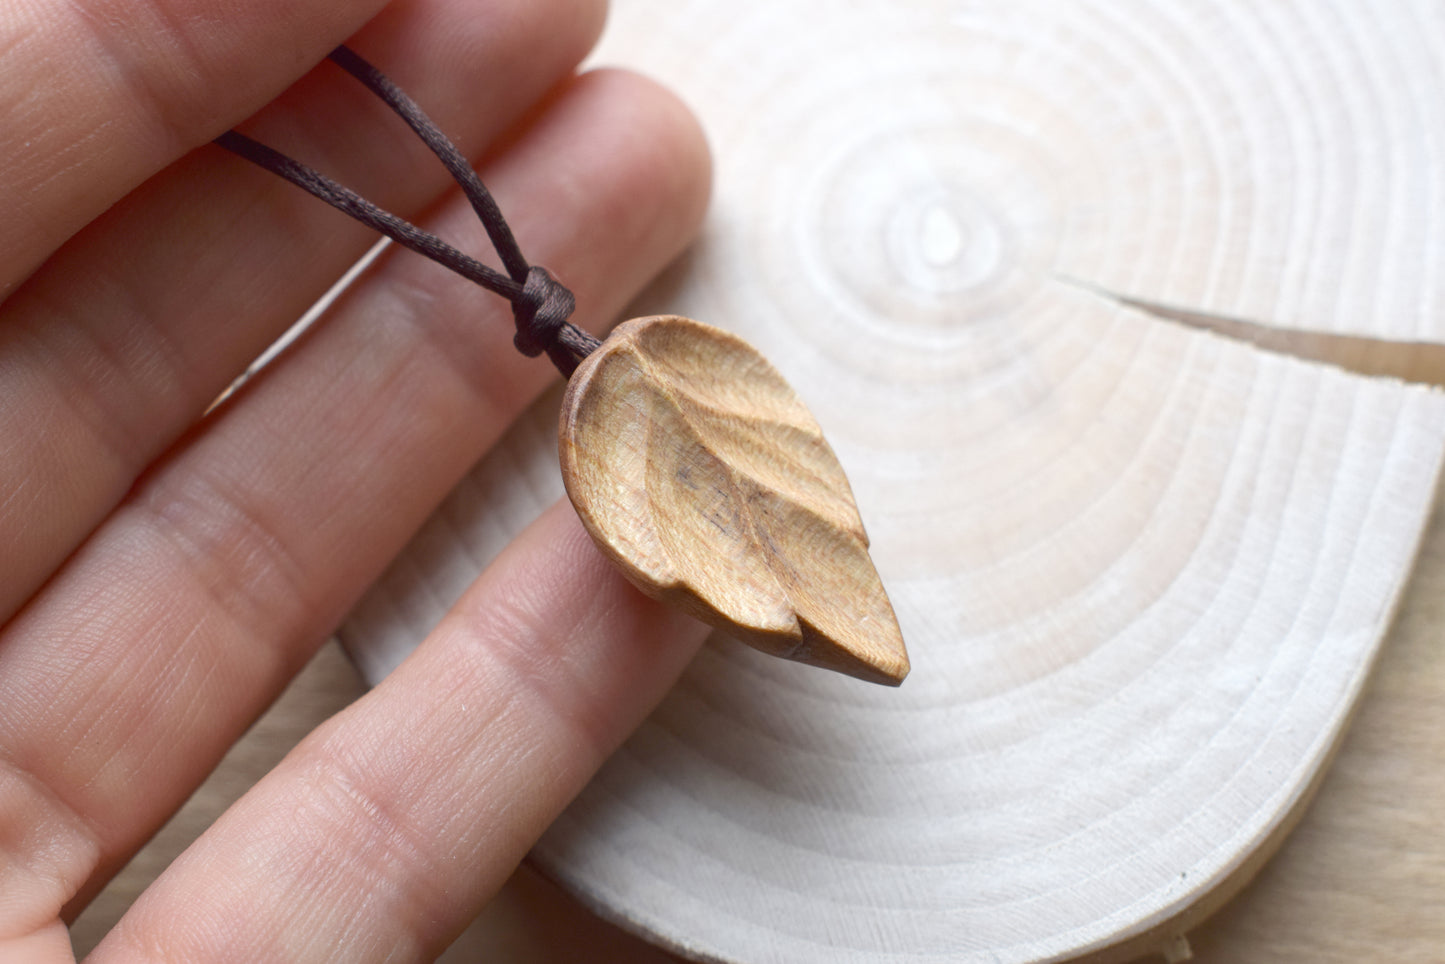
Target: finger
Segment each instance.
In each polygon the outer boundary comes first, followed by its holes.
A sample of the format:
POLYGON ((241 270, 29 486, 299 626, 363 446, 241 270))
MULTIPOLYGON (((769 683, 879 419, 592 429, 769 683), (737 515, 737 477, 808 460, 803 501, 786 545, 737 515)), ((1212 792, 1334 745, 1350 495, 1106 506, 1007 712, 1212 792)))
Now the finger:
MULTIPOLYGON (((376 239, 366 229, 270 175, 207 148, 170 167, 74 239, 0 309, 0 451, 0 544, 7 546, 5 579, 0 580, 0 622, 9 617, 129 490, 139 472, 200 415, 222 388, 290 324, 376 239)), ((489 0, 410 0, 392 5, 354 39, 358 47, 389 66, 469 153, 478 154, 547 90, 569 75, 594 40, 603 16, 602 0, 489 0)), ((452 183, 441 166, 378 100, 334 66, 325 63, 247 125, 263 140, 290 147, 384 206, 408 216, 435 202, 452 183)))
MULTIPOLYGON (((424 260, 396 256, 343 300, 334 316, 258 379, 211 427, 163 464, 0 636, 0 775, 11 812, 21 813, 47 844, 0 871, 0 892, 26 894, 30 921, 37 923, 84 887, 92 887, 158 825, 291 675, 446 491, 548 379, 546 366, 512 352, 505 304, 424 260)), ((611 315, 694 232, 706 197, 707 154, 691 117, 663 91, 631 75, 604 72, 577 80, 485 173, 526 249, 571 282, 592 324, 611 315)), ((474 242, 482 230, 458 197, 431 226, 474 242)))
POLYGON ((263 0, 242 4, 204 0, 91 0, 83 3, 7 4, 0 18, 0 67, 5 77, 4 124, 0 126, 0 297, 6 293, 70 235, 150 175, 272 99, 300 73, 297 66, 314 64, 380 9, 384 0, 352 0, 346 3, 263 0))
POLYGON ((567 504, 561 503, 543 516, 482 576, 413 656, 374 691, 317 731, 233 808, 152 887, 96 952, 97 963, 158 959, 255 961, 428 960, 444 948, 497 890, 539 835, 673 683, 705 634, 702 627, 641 597, 595 549, 567 504))
POLYGON ((50 925, 22 937, 8 940, 0 936, 0 958, 8 964, 74 964, 75 957, 67 928, 58 920, 50 925))

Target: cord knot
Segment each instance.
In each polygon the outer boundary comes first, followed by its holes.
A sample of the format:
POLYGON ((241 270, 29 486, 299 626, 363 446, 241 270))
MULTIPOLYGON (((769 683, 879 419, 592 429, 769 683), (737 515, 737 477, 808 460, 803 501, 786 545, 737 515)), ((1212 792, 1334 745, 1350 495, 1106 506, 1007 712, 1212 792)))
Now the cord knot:
POLYGON ((527 357, 535 357, 550 350, 556 343, 559 334, 575 307, 575 297, 542 266, 534 265, 529 268, 521 294, 513 302, 513 312, 517 330, 514 339, 514 346, 527 357))

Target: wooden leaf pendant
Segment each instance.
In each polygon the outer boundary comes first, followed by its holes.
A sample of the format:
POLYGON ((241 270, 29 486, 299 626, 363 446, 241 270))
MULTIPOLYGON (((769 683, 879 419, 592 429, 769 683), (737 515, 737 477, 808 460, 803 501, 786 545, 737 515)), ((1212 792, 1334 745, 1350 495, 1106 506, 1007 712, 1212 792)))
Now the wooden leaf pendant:
POLYGON ((625 322, 579 364, 568 385, 561 412, 560 459, 567 493, 594 541, 643 593, 678 607, 765 652, 875 682, 896 685, 908 674, 909 662, 895 616, 867 551, 868 543, 847 479, 814 418, 779 374, 754 348, 728 332, 679 316, 655 316, 625 322))

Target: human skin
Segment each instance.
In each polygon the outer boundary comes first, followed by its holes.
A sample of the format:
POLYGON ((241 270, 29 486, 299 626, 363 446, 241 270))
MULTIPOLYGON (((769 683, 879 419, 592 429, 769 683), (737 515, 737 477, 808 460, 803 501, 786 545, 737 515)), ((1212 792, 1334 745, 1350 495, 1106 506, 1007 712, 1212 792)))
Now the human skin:
MULTIPOLYGON (((648 80, 613 70, 573 76, 604 18, 599 0, 254 0, 82 0, 6 5, 0 13, 0 657, 0 961, 74 961, 65 925, 182 802, 301 667, 436 503, 556 373, 512 351, 506 302, 409 253, 391 251, 352 287, 317 327, 211 414, 206 408, 375 239, 363 227, 208 142, 230 126, 301 158, 472 254, 488 251, 483 231, 438 162, 362 87, 322 58, 344 41, 395 78, 478 163, 529 258, 550 268, 577 293, 578 323, 597 332, 695 233, 709 192, 708 150, 687 110, 648 80)), ((433 958, 483 905, 551 820, 679 675, 704 631, 639 596, 604 562, 566 505, 552 507, 489 568, 409 660, 378 687, 310 735, 160 877, 91 956, 92 961, 407 961, 433 958)))

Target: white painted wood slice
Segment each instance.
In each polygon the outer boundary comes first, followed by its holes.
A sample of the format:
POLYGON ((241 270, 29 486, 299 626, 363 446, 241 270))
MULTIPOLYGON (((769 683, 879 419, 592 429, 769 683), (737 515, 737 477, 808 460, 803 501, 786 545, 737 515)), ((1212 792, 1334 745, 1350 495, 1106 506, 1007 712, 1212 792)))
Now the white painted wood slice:
MULTIPOLYGON (((1342 364, 1394 342, 1445 343, 1445 190, 1438 186, 1445 117, 1445 9, 1422 0, 1177 4, 1162 0, 740 4, 718 0, 618 0, 601 59, 638 66, 681 90, 709 127, 718 164, 717 199, 702 242, 636 312, 682 313, 739 332, 772 360, 813 411, 847 471, 914 664, 906 684, 890 691, 770 658, 715 638, 670 697, 542 841, 535 858, 602 912, 686 954, 727 962, 1040 961, 1119 956, 1163 946, 1240 886, 1286 833, 1342 735, 1409 575, 1445 448, 1445 402, 1436 390, 1274 354, 1170 320, 1158 308, 1278 329, 1353 336, 1325 345, 1342 364)), ((430 626, 478 569, 561 488, 555 465, 555 392, 477 469, 352 616, 342 636, 371 679, 379 678, 430 626)))

